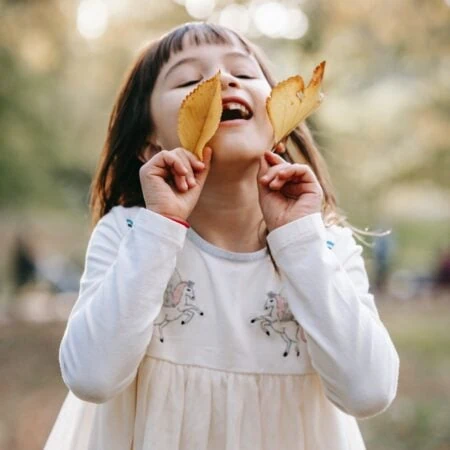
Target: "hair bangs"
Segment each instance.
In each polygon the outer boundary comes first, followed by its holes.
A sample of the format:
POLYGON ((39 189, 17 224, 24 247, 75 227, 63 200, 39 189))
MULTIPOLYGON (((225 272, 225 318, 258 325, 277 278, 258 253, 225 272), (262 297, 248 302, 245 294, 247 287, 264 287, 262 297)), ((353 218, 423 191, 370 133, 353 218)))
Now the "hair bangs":
POLYGON ((204 44, 215 45, 234 45, 236 41, 240 43, 247 52, 251 55, 252 51, 245 41, 237 34, 231 30, 210 23, 192 22, 176 28, 162 37, 159 42, 155 57, 155 61, 159 66, 157 69, 157 73, 165 63, 169 60, 172 55, 184 50, 184 45, 186 44, 185 35, 191 45, 199 46, 204 44))

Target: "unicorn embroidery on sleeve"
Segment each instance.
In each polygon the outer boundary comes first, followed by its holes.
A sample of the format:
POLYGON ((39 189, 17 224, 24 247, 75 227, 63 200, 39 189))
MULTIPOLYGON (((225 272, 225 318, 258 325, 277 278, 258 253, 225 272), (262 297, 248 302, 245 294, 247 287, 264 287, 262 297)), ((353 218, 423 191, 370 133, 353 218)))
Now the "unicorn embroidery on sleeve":
POLYGON ((163 329, 170 323, 180 320, 181 325, 185 325, 189 323, 197 313, 202 317, 204 314, 195 303, 196 301, 194 286, 194 282, 190 280, 186 281, 182 280, 180 273, 175 268, 175 272, 169 282, 164 294, 163 306, 160 317, 163 317, 159 321, 154 323, 154 327, 158 329, 160 342, 164 342, 163 329))
POLYGON ((271 336, 270 330, 276 333, 282 338, 286 345, 283 356, 288 357, 292 344, 294 344, 297 356, 300 357, 299 343, 299 339, 306 343, 307 342, 305 333, 302 327, 295 319, 289 308, 287 301, 281 294, 270 291, 267 295, 267 298, 264 306, 265 314, 252 318, 251 323, 259 322, 261 330, 268 336, 271 336))

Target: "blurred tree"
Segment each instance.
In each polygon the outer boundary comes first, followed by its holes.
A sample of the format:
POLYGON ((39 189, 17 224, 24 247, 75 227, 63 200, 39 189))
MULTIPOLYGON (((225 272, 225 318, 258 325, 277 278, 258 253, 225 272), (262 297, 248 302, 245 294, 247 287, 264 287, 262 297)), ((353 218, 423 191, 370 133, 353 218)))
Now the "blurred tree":
MULTIPOLYGON (((279 3, 291 8, 301 8, 308 19, 306 32, 301 38, 290 40, 250 34, 268 52, 278 79, 298 72, 307 79, 315 64, 323 59, 328 60, 324 86, 327 99, 310 121, 318 141, 329 162, 342 205, 359 224, 375 224, 378 216, 392 212, 391 196, 385 197, 394 186, 407 190, 426 181, 448 196, 449 182, 444 167, 448 160, 447 124, 450 110, 448 62, 450 9, 444 0, 417 1, 405 0, 356 0, 352 2, 316 0, 291 1, 284 0, 279 3)), ((0 91, 0 130, 2 137, 0 152, 0 208, 40 204, 86 208, 89 181, 101 149, 113 100, 126 70, 138 48, 176 24, 192 19, 181 1, 160 3, 135 0, 132 7, 128 2, 106 2, 105 31, 95 38, 83 37, 80 28, 79 1, 46 0, 40 2, 4 1, 0 3, 2 11, 0 60, 2 68, 0 91)), ((210 20, 221 21, 220 12, 232 2, 222 0, 216 2, 216 8, 210 20)), ((243 1, 235 3, 253 8, 265 3, 243 1)))

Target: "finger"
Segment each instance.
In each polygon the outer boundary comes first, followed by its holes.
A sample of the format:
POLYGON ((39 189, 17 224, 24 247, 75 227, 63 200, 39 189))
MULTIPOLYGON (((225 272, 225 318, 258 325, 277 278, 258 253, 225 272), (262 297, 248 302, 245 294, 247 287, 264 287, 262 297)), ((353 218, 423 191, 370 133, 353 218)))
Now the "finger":
POLYGON ((284 153, 286 150, 286 146, 284 142, 280 142, 275 146, 274 151, 275 153, 280 154, 284 153))
POLYGON ((271 182, 285 167, 288 167, 292 164, 288 164, 285 160, 284 163, 279 165, 273 166, 268 169, 264 176, 261 177, 260 180, 263 184, 267 184, 271 182))
POLYGON ((171 173, 175 176, 183 176, 187 174, 188 170, 186 166, 182 161, 180 157, 174 152, 170 151, 162 151, 161 154, 162 161, 161 162, 164 167, 171 173))
POLYGON ((187 170, 185 175, 185 179, 181 178, 180 181, 180 186, 182 186, 184 191, 186 188, 194 188, 197 184, 195 173, 204 169, 204 163, 197 158, 197 156, 181 147, 174 150, 174 152, 187 170))
POLYGON ((203 163, 204 167, 201 170, 197 175, 197 183, 203 186, 204 182, 205 182, 210 170, 212 158, 212 148, 210 147, 205 147, 203 150, 203 163))
POLYGON ((186 158, 186 164, 188 169, 188 173, 186 175, 186 180, 189 188, 191 188, 197 185, 197 182, 195 176, 195 172, 201 169, 195 167, 195 161, 189 158, 186 158))
MULTIPOLYGON (((204 167, 209 169, 210 164, 212 159, 212 148, 208 146, 209 147, 205 147, 203 151, 203 163, 204 167)), ((201 161, 198 162, 202 163, 201 161)))
POLYGON ((268 183, 268 187, 272 190, 279 190, 283 188, 283 186, 293 186, 296 190, 308 191, 313 186, 312 183, 303 183, 300 177, 297 176, 285 179, 276 176, 273 180, 268 183))
MULTIPOLYGON (((198 184, 199 178, 199 174, 203 172, 210 163, 212 154, 212 150, 211 147, 205 147, 203 151, 203 161, 200 160, 197 155, 183 148, 180 148, 181 152, 182 158, 186 158, 188 166, 189 173, 187 175, 187 181, 190 188, 194 187, 198 184)), ((204 181, 207 175, 208 169, 201 179, 204 181)))
POLYGON ((178 190, 182 192, 187 191, 189 188, 187 181, 185 176, 173 175, 173 179, 178 190))
POLYGON ((266 156, 261 156, 259 163, 259 167, 257 175, 257 179, 260 180, 261 178, 262 177, 266 175, 270 167, 265 157, 266 156))
POLYGON ((307 182, 316 180, 312 171, 307 165, 285 163, 286 164, 281 164, 271 167, 268 172, 268 180, 269 182, 276 179, 285 180, 294 179, 295 177, 298 181, 307 182))
POLYGON ((283 167, 281 167, 277 174, 278 178, 283 179, 287 179, 295 177, 301 179, 301 182, 306 183, 318 183, 317 178, 313 171, 308 165, 295 163, 296 164, 288 164, 283 167))
POLYGON ((266 183, 270 189, 280 189, 286 184, 298 184, 302 183, 302 176, 295 173, 294 169, 289 168, 286 172, 280 172, 276 173, 274 177, 266 182, 266 183))
POLYGON ((162 158, 162 163, 167 171, 167 175, 171 175, 175 184, 179 191, 183 192, 189 189, 187 178, 189 176, 190 168, 188 161, 183 161, 182 157, 174 151, 164 151, 160 153, 162 158))
POLYGON ((275 178, 268 183, 268 187, 272 190, 278 190, 282 188, 289 180, 284 179, 280 179, 277 175, 275 178))
POLYGON ((317 193, 321 191, 321 187, 312 170, 308 166, 300 165, 294 165, 282 170, 277 175, 269 184, 269 188, 277 190, 282 189, 284 185, 290 191, 298 193, 296 194, 305 193, 317 193))
POLYGON ((174 182, 176 176, 183 176, 187 173, 187 169, 183 165, 176 157, 167 150, 163 150, 153 157, 145 164, 141 168, 142 173, 149 175, 157 176, 162 178, 168 181, 169 176, 170 178, 171 176, 174 182))
POLYGON ((278 178, 286 179, 290 178, 294 176, 302 176, 307 174, 309 170, 308 166, 304 165, 295 164, 291 164, 283 167, 280 167, 280 169, 277 173, 278 178))
POLYGON ((180 153, 185 157, 186 157, 194 172, 195 171, 199 171, 204 169, 205 165, 204 161, 202 161, 193 153, 183 148, 181 148, 182 152, 180 153))
POLYGON ((266 195, 270 194, 271 189, 268 187, 266 182, 261 180, 264 180, 264 177, 270 167, 264 156, 261 156, 259 169, 257 177, 258 183, 257 181, 259 199, 260 203, 266 195))
POLYGON ((189 190, 189 185, 187 180, 188 178, 189 171, 186 166, 182 161, 175 157, 173 159, 173 164, 170 168, 170 172, 173 177, 175 184, 179 191, 183 192, 189 190))
POLYGON ((266 159, 270 166, 276 165, 277 164, 286 163, 286 160, 284 159, 279 155, 273 152, 267 151, 264 154, 265 159, 266 159))

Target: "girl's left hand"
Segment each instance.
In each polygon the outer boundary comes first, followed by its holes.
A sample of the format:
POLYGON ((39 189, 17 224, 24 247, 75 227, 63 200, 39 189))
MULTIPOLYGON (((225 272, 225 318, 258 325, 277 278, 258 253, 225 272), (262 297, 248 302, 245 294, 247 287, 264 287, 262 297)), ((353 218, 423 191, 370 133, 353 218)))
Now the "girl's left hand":
POLYGON ((292 164, 287 162, 277 154, 267 151, 260 159, 260 167, 258 173, 259 202, 269 231, 273 230, 297 219, 321 211, 323 196, 323 191, 312 169, 307 164, 292 164))

